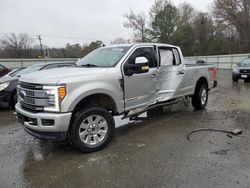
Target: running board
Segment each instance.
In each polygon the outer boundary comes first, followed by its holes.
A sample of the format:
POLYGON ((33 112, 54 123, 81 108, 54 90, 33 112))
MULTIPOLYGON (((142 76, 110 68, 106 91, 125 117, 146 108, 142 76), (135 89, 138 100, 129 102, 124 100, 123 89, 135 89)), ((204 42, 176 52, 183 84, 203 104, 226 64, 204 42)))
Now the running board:
POLYGON ((181 101, 180 98, 176 98, 178 99, 172 99, 167 101, 154 104, 147 107, 135 109, 136 110, 132 110, 125 114, 124 115, 121 119, 132 118, 136 118, 138 116, 151 109, 162 106, 166 106, 176 104, 180 102, 181 101))

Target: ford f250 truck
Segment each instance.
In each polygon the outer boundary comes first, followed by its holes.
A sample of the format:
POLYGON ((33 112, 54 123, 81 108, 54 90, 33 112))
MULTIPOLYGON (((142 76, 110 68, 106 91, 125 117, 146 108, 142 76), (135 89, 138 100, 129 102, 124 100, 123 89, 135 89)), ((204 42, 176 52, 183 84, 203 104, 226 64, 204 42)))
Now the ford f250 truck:
POLYGON ((142 43, 138 44, 119 45, 103 47, 92 52, 77 62, 77 66, 43 71, 29 74, 20 78, 18 89, 18 102, 15 108, 17 113, 18 120, 22 123, 25 130, 32 135, 41 139, 57 140, 69 140, 76 148, 85 153, 97 151, 105 147, 111 140, 114 134, 115 128, 113 116, 123 115, 124 118, 130 117, 131 118, 136 117, 146 111, 150 114, 163 106, 174 104, 184 97, 188 97, 192 99, 192 104, 195 109, 204 109, 207 103, 209 90, 216 86, 216 70, 213 65, 209 65, 203 62, 192 65, 185 64, 183 56, 179 47, 165 44, 142 43))

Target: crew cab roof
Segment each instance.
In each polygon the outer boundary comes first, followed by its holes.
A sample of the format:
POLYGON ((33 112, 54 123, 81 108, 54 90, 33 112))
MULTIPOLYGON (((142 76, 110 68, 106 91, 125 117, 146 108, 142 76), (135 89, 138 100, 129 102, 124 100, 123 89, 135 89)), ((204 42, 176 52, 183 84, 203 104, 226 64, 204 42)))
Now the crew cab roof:
POLYGON ((158 43, 133 43, 131 44, 119 44, 104 46, 107 47, 133 47, 142 46, 153 45, 159 47, 157 46, 174 47, 178 47, 170 44, 158 43))

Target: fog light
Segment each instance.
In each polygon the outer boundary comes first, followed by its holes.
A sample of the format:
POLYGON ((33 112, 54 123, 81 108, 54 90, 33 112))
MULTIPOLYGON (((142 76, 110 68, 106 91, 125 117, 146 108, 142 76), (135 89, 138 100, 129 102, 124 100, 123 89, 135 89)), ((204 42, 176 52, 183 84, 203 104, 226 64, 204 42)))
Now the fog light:
POLYGON ((54 120, 46 119, 42 119, 42 125, 45 126, 53 126, 54 124, 54 120))

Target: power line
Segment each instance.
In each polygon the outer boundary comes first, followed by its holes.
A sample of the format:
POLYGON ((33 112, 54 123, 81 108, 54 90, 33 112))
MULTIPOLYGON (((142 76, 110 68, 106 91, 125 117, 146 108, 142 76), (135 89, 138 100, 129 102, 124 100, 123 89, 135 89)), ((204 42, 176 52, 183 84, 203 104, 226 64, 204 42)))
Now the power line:
MULTIPOLYGON (((80 40, 78 39, 85 40, 97 40, 99 39, 97 38, 86 37, 78 36, 72 36, 58 35, 54 35, 40 34, 38 35, 33 33, 29 33, 25 32, 25 33, 29 34, 29 35, 34 37, 41 36, 44 38, 54 38, 69 39, 73 39, 80 40)), ((112 40, 115 38, 102 38, 102 36, 99 40, 112 40)), ((0 32, 0 33, 4 34, 8 34, 5 32, 0 32)))
MULTIPOLYGON (((75 36, 77 37, 73 36, 69 36, 55 35, 42 35, 43 37, 50 38, 57 38, 68 39, 83 40, 97 40, 97 38, 91 38, 85 37, 75 36)), ((101 40, 114 40, 110 38, 108 38, 110 39, 106 38, 102 38, 101 40)))

